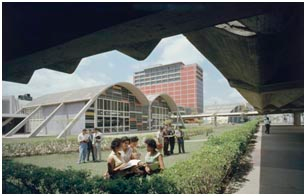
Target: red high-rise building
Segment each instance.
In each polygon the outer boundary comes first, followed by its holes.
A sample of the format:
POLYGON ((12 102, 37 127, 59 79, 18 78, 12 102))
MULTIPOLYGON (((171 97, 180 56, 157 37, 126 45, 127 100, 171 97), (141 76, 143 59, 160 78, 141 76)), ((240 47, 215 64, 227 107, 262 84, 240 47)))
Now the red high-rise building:
POLYGON ((185 65, 181 62, 177 63, 170 64, 164 65, 157 65, 149 67, 141 71, 134 73, 134 83, 144 94, 148 95, 162 93, 166 93, 172 97, 178 106, 184 107, 187 114, 190 113, 203 113, 203 70, 196 64, 185 65))

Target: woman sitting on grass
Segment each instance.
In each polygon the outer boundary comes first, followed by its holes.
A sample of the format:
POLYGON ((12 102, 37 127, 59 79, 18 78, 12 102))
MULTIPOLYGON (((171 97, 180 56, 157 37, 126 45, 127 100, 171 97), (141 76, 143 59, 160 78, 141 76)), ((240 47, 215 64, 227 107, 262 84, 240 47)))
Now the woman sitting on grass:
POLYGON ((106 175, 107 176, 108 174, 110 178, 114 178, 116 176, 120 175, 124 175, 124 172, 121 170, 120 169, 124 167, 124 161, 123 161, 120 153, 121 147, 121 139, 117 138, 115 138, 111 143, 111 148, 112 150, 107 160, 108 172, 106 175))
POLYGON ((163 170, 164 169, 164 165, 163 158, 160 152, 157 151, 157 145, 155 140, 153 139, 148 139, 144 141, 147 146, 147 153, 145 157, 145 169, 146 173, 150 175, 150 174, 157 173, 163 170))
POLYGON ((107 160, 107 162, 108 172, 103 176, 106 178, 113 178, 122 176, 123 177, 127 177, 131 176, 135 174, 141 174, 144 172, 139 171, 139 169, 134 165, 129 166, 123 159, 123 158, 120 152, 122 149, 122 140, 118 138, 115 138, 111 143, 111 147, 112 151, 109 156, 107 160))

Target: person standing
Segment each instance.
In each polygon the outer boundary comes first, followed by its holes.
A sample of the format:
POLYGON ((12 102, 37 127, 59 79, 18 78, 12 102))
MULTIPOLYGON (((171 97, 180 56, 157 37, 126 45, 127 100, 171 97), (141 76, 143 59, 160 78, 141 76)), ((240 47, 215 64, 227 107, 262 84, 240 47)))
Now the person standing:
POLYGON ((87 154, 87 161, 89 161, 90 153, 92 153, 92 160, 95 161, 94 151, 93 146, 93 132, 94 131, 90 130, 88 132, 88 136, 87 151, 88 149, 87 154))
POLYGON ((102 138, 102 134, 97 128, 95 129, 94 130, 93 139, 94 155, 96 161, 101 161, 102 157, 101 154, 101 148, 102 138))
POLYGON ((265 126, 266 128, 265 133, 270 134, 270 126, 271 120, 270 122, 269 117, 266 117, 264 121, 265 126))
POLYGON ((81 163, 85 163, 86 157, 87 145, 88 139, 87 130, 85 129, 83 129, 81 133, 78 136, 78 141, 80 146, 79 147, 79 159, 78 163, 80 164, 81 163))
POLYGON ((175 141, 175 136, 173 127, 170 125, 168 129, 169 140, 170 146, 170 154, 173 154, 174 153, 175 141))
POLYGON ((164 142, 163 139, 163 129, 161 126, 160 130, 159 128, 156 134, 157 142, 157 148, 159 152, 162 152, 164 142))
POLYGON ((167 126, 166 125, 163 129, 163 139, 164 143, 163 146, 163 150, 164 156, 168 156, 169 154, 168 147, 169 149, 169 139, 167 130, 167 126))
POLYGON ((175 131, 175 137, 176 135, 178 145, 179 153, 183 152, 184 153, 185 153, 184 144, 184 132, 180 129, 182 128, 177 127, 177 129, 175 131))

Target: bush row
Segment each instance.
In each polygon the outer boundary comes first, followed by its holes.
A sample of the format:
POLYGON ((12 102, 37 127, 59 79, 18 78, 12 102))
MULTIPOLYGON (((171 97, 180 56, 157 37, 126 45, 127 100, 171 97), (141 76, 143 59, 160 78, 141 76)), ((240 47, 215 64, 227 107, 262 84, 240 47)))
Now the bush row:
POLYGON ((202 148, 198 152, 194 153, 190 159, 177 163, 163 173, 162 176, 175 184, 180 193, 191 194, 216 193, 220 192, 223 184, 223 180, 227 177, 230 172, 238 166, 239 159, 245 152, 248 144, 257 127, 257 121, 252 121, 230 131, 225 132, 219 136, 210 136, 208 140, 202 148))
POLYGON ((252 136, 256 129, 257 122, 249 122, 242 126, 226 132, 219 136, 210 136, 209 139, 201 150, 193 154, 192 158, 178 163, 158 175, 154 175, 149 178, 140 178, 138 177, 127 179, 104 180, 101 176, 90 177, 90 173, 83 171, 76 171, 71 169, 63 170, 59 170, 51 168, 41 168, 36 166, 17 163, 7 160, 3 160, 3 168, 2 179, 3 193, 123 193, 203 193, 215 193, 220 191, 224 178, 237 166, 239 159, 244 152, 252 136))
POLYGON ((158 175, 155 175, 150 178, 146 178, 134 177, 127 180, 120 178, 112 180, 105 180, 101 177, 96 176, 94 177, 90 177, 90 173, 86 171, 78 171, 70 169, 63 170, 59 170, 52 168, 42 168, 37 166, 18 163, 8 160, 3 160, 2 186, 3 190, 1 191, 5 194, 54 194, 58 193, 65 194, 76 194, 93 193, 97 194, 102 193, 118 194, 135 193, 177 193, 175 186, 168 180, 158 175))
MULTIPOLYGON (((37 138, 21 140, 17 142, 4 142, 2 145, 2 153, 3 157, 10 157, 31 156, 35 155, 56 154, 61 153, 78 152, 79 144, 78 144, 76 136, 70 136, 66 139, 62 139, 50 138, 42 140, 34 140, 37 138)), ((185 135, 187 140, 192 136, 209 133, 207 132, 212 132, 212 128, 208 127, 199 127, 195 128, 191 128, 187 130, 185 135)), ((144 147, 144 142, 146 138, 151 138, 155 136, 155 133, 150 133, 148 134, 138 134, 140 147, 144 147)), ((102 142, 102 150, 109 150, 109 147, 112 140, 115 136, 110 137, 105 137, 102 142)))

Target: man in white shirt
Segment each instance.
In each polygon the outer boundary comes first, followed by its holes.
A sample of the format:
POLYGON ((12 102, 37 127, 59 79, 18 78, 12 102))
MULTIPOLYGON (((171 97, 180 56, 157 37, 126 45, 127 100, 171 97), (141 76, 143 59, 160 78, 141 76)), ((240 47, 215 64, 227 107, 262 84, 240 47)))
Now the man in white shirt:
POLYGON ((264 121, 265 126, 266 128, 265 133, 270 134, 270 123, 271 123, 269 119, 270 118, 266 116, 265 120, 264 121))
POLYGON ((94 155, 96 159, 96 161, 101 161, 101 148, 102 138, 102 134, 97 128, 95 129, 94 130, 93 138, 94 154, 96 155, 94 155))
POLYGON ((178 126, 175 131, 175 137, 176 135, 179 151, 180 154, 182 152, 185 153, 184 144, 184 133, 178 126))
POLYGON ((86 159, 87 153, 87 147, 88 137, 87 130, 85 129, 83 129, 81 133, 78 136, 78 141, 80 145, 79 148, 79 160, 78 162, 79 164, 83 162, 84 164, 86 159))

